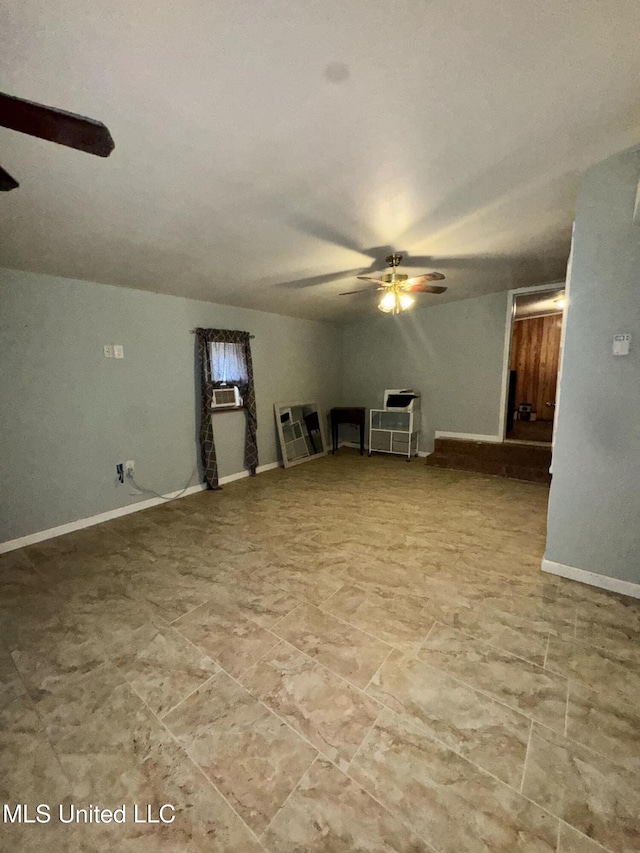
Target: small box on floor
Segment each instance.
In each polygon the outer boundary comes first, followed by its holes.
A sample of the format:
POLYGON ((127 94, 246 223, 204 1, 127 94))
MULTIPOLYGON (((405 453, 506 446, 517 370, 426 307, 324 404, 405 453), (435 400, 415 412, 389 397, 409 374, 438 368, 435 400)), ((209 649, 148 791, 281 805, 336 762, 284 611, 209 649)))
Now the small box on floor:
POLYGON ((531 415, 533 407, 531 403, 521 403, 518 407, 518 419, 522 421, 528 421, 532 420, 531 415))

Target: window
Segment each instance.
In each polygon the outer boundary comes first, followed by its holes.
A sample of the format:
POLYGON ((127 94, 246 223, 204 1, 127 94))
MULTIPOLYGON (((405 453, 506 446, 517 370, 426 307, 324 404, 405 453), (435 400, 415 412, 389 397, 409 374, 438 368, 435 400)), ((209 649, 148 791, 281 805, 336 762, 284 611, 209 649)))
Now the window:
POLYGON ((248 383, 248 374, 243 345, 234 343, 210 342, 210 351, 211 377, 214 384, 225 385, 242 385, 248 383))

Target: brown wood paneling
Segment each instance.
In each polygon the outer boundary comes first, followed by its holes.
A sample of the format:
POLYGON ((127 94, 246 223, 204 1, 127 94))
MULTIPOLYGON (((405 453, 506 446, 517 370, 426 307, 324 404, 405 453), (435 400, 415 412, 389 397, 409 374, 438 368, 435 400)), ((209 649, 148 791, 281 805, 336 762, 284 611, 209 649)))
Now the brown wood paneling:
POLYGON ((554 408, 545 406, 546 402, 555 402, 558 370, 562 321, 562 315, 552 315, 547 317, 530 318, 514 322, 511 355, 511 369, 517 370, 516 401, 516 408, 522 403, 532 403, 538 420, 553 420, 554 408))

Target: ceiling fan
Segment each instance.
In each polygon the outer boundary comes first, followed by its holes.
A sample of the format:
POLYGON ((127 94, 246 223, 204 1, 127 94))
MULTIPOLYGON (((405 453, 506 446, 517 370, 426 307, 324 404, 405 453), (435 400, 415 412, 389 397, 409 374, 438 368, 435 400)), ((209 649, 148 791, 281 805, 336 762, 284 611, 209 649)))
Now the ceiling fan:
MULTIPOLYGON (((392 254, 386 257, 386 262, 391 268, 391 272, 378 277, 362 276, 357 276, 358 279, 371 282, 379 285, 376 291, 385 291, 378 305, 379 310, 388 313, 398 314, 412 307, 415 301, 411 294, 420 292, 439 294, 446 291, 448 287, 429 284, 429 282, 444 280, 445 276, 438 272, 427 273, 412 277, 396 271, 403 258, 401 254, 392 254)), ((349 295, 367 291, 371 292, 369 287, 353 291, 345 292, 338 295, 349 295)))
MULTIPOLYGON (((0 126, 90 153, 102 157, 108 157, 115 146, 109 131, 102 122, 63 110, 22 99, 0 92, 0 126)), ((20 185, 10 174, 0 167, 0 191, 8 191, 16 188, 20 185)))

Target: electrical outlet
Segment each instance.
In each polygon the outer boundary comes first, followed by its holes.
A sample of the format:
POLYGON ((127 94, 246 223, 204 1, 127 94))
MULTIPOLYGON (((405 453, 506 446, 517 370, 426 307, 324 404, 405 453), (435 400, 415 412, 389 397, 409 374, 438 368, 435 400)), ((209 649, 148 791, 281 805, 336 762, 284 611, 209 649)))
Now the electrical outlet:
POLYGON ((125 471, 128 475, 129 474, 133 475, 135 466, 134 460, 129 460, 125 462, 125 471))
POLYGON ((108 358, 112 358, 113 356, 113 346, 111 345, 104 345, 103 349, 104 355, 104 357, 108 358))
POLYGON ((121 345, 113 345, 113 357, 117 359, 123 359, 124 357, 124 353, 123 346, 121 345))

